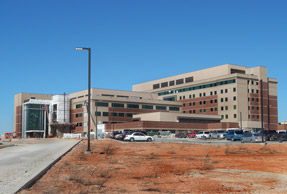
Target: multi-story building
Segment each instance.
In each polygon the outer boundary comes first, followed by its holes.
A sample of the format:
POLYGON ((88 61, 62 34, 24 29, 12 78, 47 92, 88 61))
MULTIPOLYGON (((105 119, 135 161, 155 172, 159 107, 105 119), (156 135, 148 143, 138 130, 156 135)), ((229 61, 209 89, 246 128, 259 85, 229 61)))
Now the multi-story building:
POLYGON ((177 101, 182 103, 182 112, 189 114, 204 114, 221 115, 222 122, 235 122, 240 124, 244 128, 261 128, 263 122, 264 129, 276 129, 278 121, 277 98, 277 80, 272 78, 267 77, 267 68, 262 66, 250 68, 236 65, 227 64, 219 66, 183 74, 133 85, 133 91, 150 92, 156 94, 159 99, 167 101, 177 101))
MULTIPOLYGON (((95 130, 99 124, 105 124, 107 130, 138 129, 150 131, 170 130, 175 132, 180 131, 222 129, 239 126, 248 129, 254 129, 263 127, 267 129, 277 129, 278 118, 277 103, 277 80, 267 77, 267 67, 256 67, 250 68, 227 64, 219 66, 133 85, 133 91, 126 91, 102 89, 91 89, 91 131, 95 130)), ((74 93, 61 95, 32 94, 24 93, 16 94, 14 102, 14 122, 15 132, 22 137, 32 137, 36 134, 45 137, 52 135, 55 131, 66 132, 86 133, 88 129, 87 125, 88 119, 87 113, 88 89, 74 93)))

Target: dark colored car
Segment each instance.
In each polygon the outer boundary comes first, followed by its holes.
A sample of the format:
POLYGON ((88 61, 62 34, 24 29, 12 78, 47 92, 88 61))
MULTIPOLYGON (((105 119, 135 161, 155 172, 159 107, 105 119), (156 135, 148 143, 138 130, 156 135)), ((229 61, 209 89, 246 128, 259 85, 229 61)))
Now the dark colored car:
MULTIPOLYGON (((263 135, 267 141, 270 141, 272 136, 276 136, 277 135, 277 131, 275 130, 264 130, 263 133, 263 135)), ((262 131, 259 133, 262 134, 262 131)))
POLYGON ((179 133, 175 134, 175 137, 178 138, 186 138, 187 136, 187 134, 183 133, 179 133))
POLYGON ((284 141, 287 141, 287 133, 281 133, 283 134, 279 134, 277 140, 278 138, 278 140, 280 143, 284 141))

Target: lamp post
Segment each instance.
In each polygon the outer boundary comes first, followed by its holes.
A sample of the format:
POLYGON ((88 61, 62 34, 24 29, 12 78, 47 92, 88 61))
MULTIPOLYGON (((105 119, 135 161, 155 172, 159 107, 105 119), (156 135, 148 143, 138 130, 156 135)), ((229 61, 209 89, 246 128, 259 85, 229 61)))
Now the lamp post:
POLYGON ((90 99, 91 93, 90 89, 91 91, 91 48, 86 48, 78 47, 74 49, 79 50, 88 50, 88 59, 89 57, 88 66, 88 103, 87 107, 88 115, 88 145, 87 149, 85 153, 88 154, 92 153, 91 152, 90 145, 90 128, 91 130, 90 125, 90 105, 91 100, 90 99))

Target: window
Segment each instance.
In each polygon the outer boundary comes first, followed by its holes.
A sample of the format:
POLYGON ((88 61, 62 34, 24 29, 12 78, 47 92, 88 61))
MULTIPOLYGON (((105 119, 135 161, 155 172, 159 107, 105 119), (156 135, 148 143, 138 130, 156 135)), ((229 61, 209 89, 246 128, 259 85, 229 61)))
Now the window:
POLYGON ((203 101, 203 104, 206 104, 206 101, 203 101))
POLYGON ((79 113, 75 115, 77 119, 78 118, 81 118, 82 117, 82 113, 79 113))
MULTIPOLYGON (((166 110, 168 108, 165 106, 156 106, 156 110, 166 110)), ((184 105, 185 105, 185 104, 184 103, 184 105)))
POLYGON ((192 97, 192 95, 189 95, 190 100, 192 97))
POLYGON ((228 93, 228 89, 225 89, 225 93, 228 93))
POLYGON ((180 100, 182 100, 182 96, 180 96, 180 100))
POLYGON ((153 106, 151 105, 142 105, 142 109, 148 109, 152 110, 153 108, 153 106))
POLYGON ((259 92, 259 90, 256 90, 257 95, 259 92))
POLYGON ((109 104, 106 102, 97 102, 96 101, 95 106, 105 107, 108 107, 109 104))
POLYGON ((196 105, 196 102, 193 102, 193 105, 196 105))
POLYGON ((223 89, 221 89, 221 94, 223 94, 223 89))
POLYGON ((252 119, 256 118, 255 117, 255 115, 252 115, 252 119))
POLYGON ((210 108, 210 111, 213 112, 213 108, 210 108))
POLYGON ((206 96, 206 93, 204 91, 203 96, 206 96))
POLYGON ((124 117, 124 113, 119 113, 119 115, 118 113, 119 117, 124 117))
POLYGON ((252 110, 255 110, 255 108, 256 107, 252 106, 252 110))
POLYGON ((237 114, 234 114, 234 118, 237 118, 237 114))
POLYGON ((224 98, 221 98, 221 102, 224 102, 224 98))
POLYGON ((160 84, 154 84, 153 87, 153 89, 158 89, 160 86, 160 84))
POLYGON ((139 105, 137 104, 127 104, 127 108, 130 108, 139 109, 139 105))
POLYGON ((201 94, 200 92, 199 97, 202 97, 202 93, 201 94))
POLYGON ((251 93, 254 93, 254 89, 251 89, 251 93))
POLYGON ((235 97, 234 95, 233 100, 236 101, 236 96, 235 97))
POLYGON ((127 118, 128 117, 132 117, 134 115, 131 113, 126 113, 127 118))
POLYGON ((116 117, 117 116, 117 112, 112 112, 111 115, 112 117, 116 117))
POLYGON ((195 98, 195 94, 193 94, 193 98, 195 98))
POLYGON ((236 88, 233 88, 233 92, 236 92, 236 88))
POLYGON ((250 100, 255 101, 255 99, 253 98, 250 100))
POLYGON ((124 108, 124 104, 118 103, 112 103, 112 107, 124 108))
POLYGON ((175 82, 173 81, 169 81, 169 86, 171 86, 175 85, 175 82))
POLYGON ((259 107, 256 107, 257 110, 259 110, 259 107))
POLYGON ((82 108, 82 104, 76 104, 76 109, 82 108))
POLYGON ((221 111, 225 110, 224 109, 223 105, 222 107, 221 105, 221 111))
POLYGON ((192 112, 190 109, 189 113, 191 114, 192 112))
POLYGON ((206 112, 206 109, 203 109, 203 112, 206 112))
POLYGON ((254 81, 252 79, 251 84, 254 85, 254 81))
POLYGON ((101 112, 95 112, 95 116, 101 116, 101 112))
POLYGON ((221 119, 224 119, 224 115, 221 115, 221 119))
POLYGON ((217 103, 217 99, 216 100, 215 98, 214 103, 217 103))
POLYGON ((193 113, 196 113, 196 110, 193 110, 193 113))
POLYGON ((225 115, 225 118, 228 119, 228 115, 225 115))
POLYGON ((161 83, 161 88, 166 87, 168 87, 168 82, 165 82, 161 83))
POLYGON ((225 106, 225 110, 228 110, 228 106, 225 106))
POLYGON ((237 108, 235 104, 233 107, 235 110, 237 108))
POLYGON ((103 116, 109 116, 109 113, 107 112, 103 112, 103 116))
POLYGON ((202 109, 200 109, 200 114, 202 111, 202 109))
POLYGON ((228 97, 226 97, 225 100, 225 102, 228 102, 228 97))
POLYGON ((210 100, 211 105, 213 102, 213 100, 210 100))
POLYGON ((202 101, 198 102, 201 104, 199 105, 202 105, 202 101))
POLYGON ((210 93, 210 96, 214 95, 213 94, 212 90, 210 93))
POLYGON ((192 106, 192 103, 189 103, 189 106, 192 106))
POLYGON ((193 82, 193 77, 187 77, 189 78, 185 78, 185 83, 193 82))
POLYGON ((169 110, 172 111, 179 111, 180 110, 179 107, 169 107, 169 110))
POLYGON ((176 81, 176 85, 183 84, 183 79, 179 79, 177 80, 176 81))
POLYGON ((183 107, 185 107, 185 103, 183 103, 183 107))
POLYGON ((217 112, 218 111, 217 107, 213 109, 215 110, 213 111, 217 112))
POLYGON ((183 99, 185 99, 185 96, 183 96, 183 99))
POLYGON ((217 95, 217 91, 214 91, 214 95, 217 95))

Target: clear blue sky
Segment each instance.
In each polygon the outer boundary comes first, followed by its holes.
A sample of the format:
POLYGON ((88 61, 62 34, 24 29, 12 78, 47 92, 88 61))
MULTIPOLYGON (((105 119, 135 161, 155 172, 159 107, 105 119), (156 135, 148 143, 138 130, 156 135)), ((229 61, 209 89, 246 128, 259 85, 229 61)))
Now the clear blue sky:
POLYGON ((55 94, 69 93, 87 89, 87 52, 74 50, 76 46, 92 47, 92 87, 112 89, 131 90, 132 84, 138 83, 228 63, 250 67, 262 65, 268 68, 268 77, 278 78, 278 91, 279 121, 287 120, 287 103, 285 99, 287 79, 286 73, 287 55, 287 1, 283 0, 179 0, 83 0, 51 0, 47 1, 31 0, 0 0, 0 56, 1 74, 0 79, 1 85, 0 106, 0 133, 13 130, 13 105, 14 95, 21 92, 55 94))

